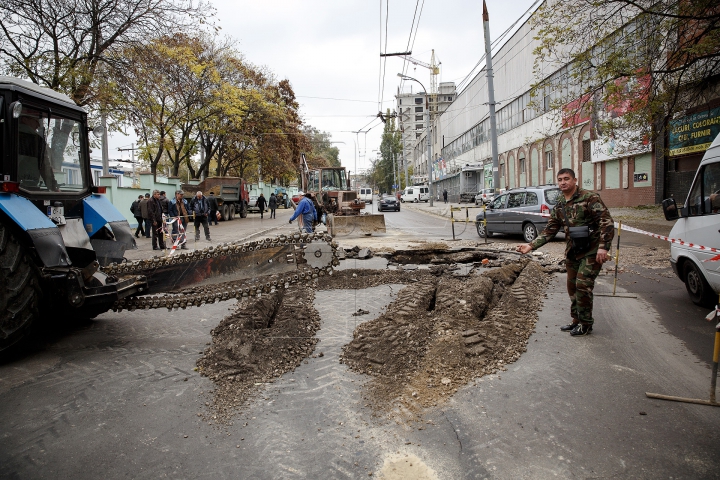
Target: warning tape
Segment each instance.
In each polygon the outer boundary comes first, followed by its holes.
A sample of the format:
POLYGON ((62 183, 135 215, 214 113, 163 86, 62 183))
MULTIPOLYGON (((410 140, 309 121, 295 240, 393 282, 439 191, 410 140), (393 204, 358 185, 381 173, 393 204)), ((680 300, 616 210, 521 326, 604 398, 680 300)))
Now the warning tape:
MULTIPOLYGON (((720 254, 720 249, 687 242, 683 240, 660 235, 632 227, 623 225, 623 230, 631 232, 641 234, 687 247, 706 252, 720 254)), ((702 261, 704 262, 720 260, 720 255, 716 255, 713 257, 702 261)), ((616 221, 615 225, 617 229, 618 224, 616 221)))
POLYGON ((168 238, 172 239, 172 235, 169 230, 169 227, 177 221, 178 233, 176 239, 171 248, 171 250, 168 254, 168 256, 172 255, 176 251, 178 247, 186 243, 186 232, 182 221, 180 221, 181 217, 166 217, 163 213, 163 234, 168 238))
MULTIPOLYGON (((709 247, 685 241, 681 239, 673 238, 657 234, 651 232, 628 226, 623 224, 622 229, 626 231, 641 234, 697 250, 710 253, 715 253, 716 255, 702 262, 720 261, 720 248, 709 247)), ((521 210, 507 210, 503 209, 502 212, 509 213, 520 213, 526 215, 540 216, 550 218, 550 214, 523 211, 521 210)), ((619 222, 614 222, 614 226, 617 230, 620 226, 619 222)), ((453 219, 453 221, 459 222, 463 222, 463 220, 453 219)), ((476 221, 471 221, 471 223, 476 223, 476 221)), ((455 209, 459 207, 451 207, 455 209)))

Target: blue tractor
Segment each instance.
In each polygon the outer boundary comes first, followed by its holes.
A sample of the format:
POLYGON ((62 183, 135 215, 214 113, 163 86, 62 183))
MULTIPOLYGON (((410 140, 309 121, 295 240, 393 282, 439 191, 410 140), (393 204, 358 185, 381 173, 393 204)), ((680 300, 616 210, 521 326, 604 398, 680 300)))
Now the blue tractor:
POLYGON ((28 336, 41 319, 66 316, 91 318, 109 309, 120 299, 146 291, 148 281, 142 276, 120 278, 102 273, 100 266, 123 261, 125 250, 137 248, 128 223, 123 216, 103 195, 104 187, 92 186, 87 113, 67 96, 20 79, 0 76, 0 151, 2 155, 0 166, 0 353, 28 336))

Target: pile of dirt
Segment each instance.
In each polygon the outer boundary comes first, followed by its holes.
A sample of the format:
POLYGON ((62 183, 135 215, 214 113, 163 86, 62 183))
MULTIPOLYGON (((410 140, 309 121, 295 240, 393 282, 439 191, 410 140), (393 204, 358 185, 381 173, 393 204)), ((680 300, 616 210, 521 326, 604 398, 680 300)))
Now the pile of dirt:
POLYGON ((258 385, 270 382, 300 365, 303 360, 312 354, 318 340, 315 335, 320 325, 320 317, 314 306, 314 287, 302 285, 292 287, 286 290, 280 289, 270 294, 244 300, 237 305, 235 312, 225 318, 211 331, 212 343, 197 362, 198 371, 216 384, 211 407, 220 421, 227 421, 231 416, 257 389, 258 385))
POLYGON ((364 391, 365 401, 381 411, 394 410, 413 415, 424 409, 440 404, 473 378, 495 372, 516 359, 525 351, 527 341, 534 327, 549 274, 536 262, 522 259, 481 275, 462 277, 429 277, 404 288, 382 316, 358 326, 350 343, 344 347, 341 360, 353 370, 373 376, 364 391))
POLYGON ((359 269, 348 269, 334 272, 329 276, 320 277, 317 282, 317 288, 320 290, 343 289, 360 289, 389 284, 406 284, 415 283, 434 276, 433 271, 427 269, 417 270, 381 270, 359 269))

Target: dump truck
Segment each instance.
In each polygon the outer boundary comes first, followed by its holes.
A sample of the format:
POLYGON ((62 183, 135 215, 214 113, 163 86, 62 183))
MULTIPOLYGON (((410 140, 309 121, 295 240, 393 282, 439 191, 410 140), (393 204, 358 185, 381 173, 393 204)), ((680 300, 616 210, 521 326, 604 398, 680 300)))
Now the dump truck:
POLYGON ((301 154, 301 165, 302 191, 313 194, 313 200, 320 220, 324 214, 326 218, 326 224, 331 236, 345 236, 353 234, 361 234, 386 233, 384 214, 371 214, 362 212, 366 205, 358 196, 356 191, 351 190, 345 167, 329 167, 309 168, 304 154, 301 154))
POLYGON ((333 266, 338 264, 337 247, 328 235, 291 233, 254 241, 228 243, 180 253, 175 250, 161 256, 131 262, 124 258, 125 250, 137 248, 128 222, 104 195, 105 187, 92 185, 87 112, 65 95, 14 77, 0 77, 0 208, 0 355, 20 346, 43 322, 60 322, 64 317, 91 318, 110 310, 165 308, 183 308, 264 293, 331 273, 333 266))
POLYGON ((244 179, 237 177, 221 176, 223 177, 208 177, 197 184, 183 184, 182 188, 185 193, 187 198, 190 199, 195 196, 197 191, 202 191, 206 198, 212 192, 218 203, 218 210, 221 216, 219 220, 226 221, 232 220, 237 214, 242 218, 246 218, 248 213, 249 193, 248 183, 244 179))

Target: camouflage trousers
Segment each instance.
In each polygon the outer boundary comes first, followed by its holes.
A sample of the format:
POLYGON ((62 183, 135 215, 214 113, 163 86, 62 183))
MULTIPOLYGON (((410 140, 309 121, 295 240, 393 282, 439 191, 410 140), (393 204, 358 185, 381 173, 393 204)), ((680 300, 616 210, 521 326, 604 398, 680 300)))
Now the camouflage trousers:
POLYGON ((593 291, 595 280, 601 269, 602 265, 596 261, 595 254, 578 259, 566 259, 567 277, 567 290, 571 300, 571 314, 573 321, 587 324, 591 324, 595 321, 592 316, 593 304, 593 291))

